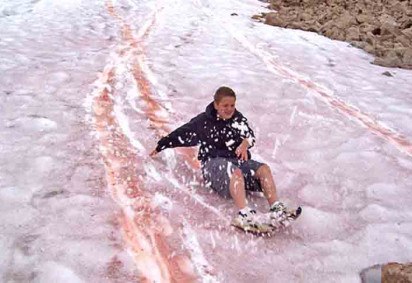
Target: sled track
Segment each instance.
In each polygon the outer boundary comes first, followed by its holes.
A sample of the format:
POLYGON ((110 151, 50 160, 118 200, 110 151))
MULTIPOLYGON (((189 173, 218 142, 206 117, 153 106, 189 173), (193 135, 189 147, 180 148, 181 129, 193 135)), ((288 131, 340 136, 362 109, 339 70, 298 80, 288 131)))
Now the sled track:
MULTIPOLYGON (((158 113, 166 110, 155 100, 144 62, 144 53, 143 41, 156 21, 156 17, 161 8, 151 13, 140 29, 136 33, 117 12, 111 1, 106 1, 106 7, 109 14, 118 21, 121 29, 121 42, 119 50, 111 56, 111 60, 105 67, 103 72, 95 83, 96 87, 89 100, 92 110, 92 119, 100 144, 100 151, 104 162, 107 180, 113 200, 118 204, 122 211, 119 221, 122 227, 124 239, 128 249, 135 260, 136 265, 141 274, 140 280, 144 282, 195 282, 199 276, 209 282, 218 281, 212 273, 213 269, 206 260, 194 234, 188 223, 184 223, 183 231, 182 246, 186 247, 186 253, 174 256, 174 252, 168 245, 167 238, 170 234, 170 223, 153 207, 152 200, 153 196, 144 189, 145 181, 142 177, 145 170, 144 163, 148 153, 144 146, 137 141, 132 139, 119 121, 120 120, 117 102, 122 99, 115 89, 116 83, 122 80, 119 69, 127 63, 132 67, 129 71, 139 94, 139 98, 145 102, 144 114, 159 136, 170 131, 167 125, 168 120, 158 113)), ((187 164, 195 168, 200 166, 194 157, 194 150, 181 150, 187 164)), ((197 202, 216 214, 221 214, 195 196, 190 196, 197 202)))

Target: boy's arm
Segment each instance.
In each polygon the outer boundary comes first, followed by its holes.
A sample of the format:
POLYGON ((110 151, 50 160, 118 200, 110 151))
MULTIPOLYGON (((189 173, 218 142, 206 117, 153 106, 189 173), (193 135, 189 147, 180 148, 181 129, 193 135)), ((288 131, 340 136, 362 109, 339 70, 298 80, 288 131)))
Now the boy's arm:
POLYGON ((242 119, 239 125, 239 129, 241 130, 240 135, 242 139, 242 141, 240 145, 236 148, 235 152, 238 158, 242 160, 247 160, 251 158, 250 153, 248 150, 250 148, 254 145, 255 141, 254 131, 250 128, 245 117, 242 117, 242 119))
POLYGON ((254 146, 255 142, 255 136, 253 131, 248 124, 247 119, 244 117, 243 116, 242 123, 246 126, 247 130, 241 132, 241 136, 243 139, 243 141, 247 141, 248 145, 248 148, 250 148, 254 146))
POLYGON ((193 146, 198 145, 199 141, 199 137, 197 133, 197 127, 198 117, 195 117, 189 122, 176 129, 164 137, 159 140, 156 149, 149 155, 153 155, 167 148, 184 147, 189 147, 193 146))

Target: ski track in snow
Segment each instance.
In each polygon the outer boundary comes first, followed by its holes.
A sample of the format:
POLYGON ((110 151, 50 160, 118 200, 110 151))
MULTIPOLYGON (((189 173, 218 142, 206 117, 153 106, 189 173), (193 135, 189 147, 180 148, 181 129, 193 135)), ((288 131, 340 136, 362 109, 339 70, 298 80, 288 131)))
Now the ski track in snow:
MULTIPOLYGON (((121 221, 123 225, 123 233, 130 252, 135 259, 136 264, 142 274, 142 279, 152 282, 192 282, 196 277, 192 268, 208 282, 217 282, 214 275, 210 274, 208 264, 199 245, 193 245, 198 242, 194 233, 185 221, 183 243, 187 247, 190 257, 181 255, 177 257, 173 256, 174 252, 168 246, 166 239, 171 232, 164 232, 171 229, 168 220, 157 214, 152 210, 152 196, 143 190, 145 178, 136 179, 136 173, 142 177, 144 172, 132 162, 149 162, 143 169, 150 176, 157 180, 161 178, 147 159, 148 152, 140 142, 134 137, 128 125, 127 116, 121 111, 125 101, 121 96, 121 92, 114 94, 115 89, 132 81, 135 86, 133 90, 138 91, 141 99, 145 101, 144 113, 159 136, 170 131, 166 124, 168 120, 168 115, 164 108, 155 100, 152 92, 151 81, 155 80, 144 62, 144 52, 142 42, 155 22, 156 16, 161 10, 160 8, 153 12, 134 36, 134 31, 118 14, 114 5, 108 0, 107 5, 108 12, 119 21, 121 26, 123 42, 119 52, 112 55, 112 60, 106 66, 102 75, 95 84, 97 88, 92 95, 94 99, 93 106, 97 133, 101 144, 101 151, 104 158, 108 177, 108 183, 111 184, 113 198, 123 210, 121 221), (128 164, 128 169, 120 169, 121 164, 128 164), (110 113, 114 114, 113 119, 110 113)), ((204 202, 201 198, 192 192, 188 192, 177 181, 173 182, 172 176, 169 181, 206 208, 222 218, 222 214, 218 210, 204 202)), ((198 168, 198 164, 195 160, 193 150, 182 149, 186 163, 193 168, 198 168)), ((133 98, 129 96, 125 99, 136 112, 141 113, 140 109, 133 103, 133 98)))

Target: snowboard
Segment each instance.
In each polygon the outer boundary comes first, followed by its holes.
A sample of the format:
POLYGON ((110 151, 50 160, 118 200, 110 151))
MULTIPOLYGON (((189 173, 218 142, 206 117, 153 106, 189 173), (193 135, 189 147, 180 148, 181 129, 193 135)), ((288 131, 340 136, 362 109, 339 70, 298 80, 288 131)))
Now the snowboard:
POLYGON ((276 232, 287 227, 300 216, 302 212, 302 208, 298 206, 298 208, 287 211, 286 218, 279 221, 275 221, 270 219, 270 213, 263 214, 258 218, 258 222, 254 224, 250 225, 240 225, 237 221, 232 221, 231 225, 239 229, 244 232, 253 234, 261 236, 271 236, 276 232))

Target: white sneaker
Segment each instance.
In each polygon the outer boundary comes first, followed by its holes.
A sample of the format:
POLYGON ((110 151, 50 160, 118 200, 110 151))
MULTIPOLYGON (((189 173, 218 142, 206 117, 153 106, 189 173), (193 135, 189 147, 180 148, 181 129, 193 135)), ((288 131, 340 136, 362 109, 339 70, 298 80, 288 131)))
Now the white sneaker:
POLYGON ((239 211, 238 215, 233 219, 232 224, 233 225, 241 228, 247 230, 250 228, 256 229, 259 225, 259 223, 256 218, 256 212, 255 210, 251 210, 247 213, 243 213, 239 211))
POLYGON ((288 219, 287 208, 282 202, 278 201, 274 202, 276 203, 273 203, 270 209, 270 214, 271 224, 276 227, 282 226, 286 227, 290 224, 288 219))
POLYGON ((232 225, 241 229, 246 232, 254 233, 259 234, 264 234, 273 232, 273 228, 269 223, 265 222, 261 222, 258 215, 257 215, 255 210, 250 210, 249 212, 245 214, 246 213, 239 212, 237 216, 233 219, 232 224, 232 225))

